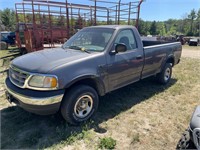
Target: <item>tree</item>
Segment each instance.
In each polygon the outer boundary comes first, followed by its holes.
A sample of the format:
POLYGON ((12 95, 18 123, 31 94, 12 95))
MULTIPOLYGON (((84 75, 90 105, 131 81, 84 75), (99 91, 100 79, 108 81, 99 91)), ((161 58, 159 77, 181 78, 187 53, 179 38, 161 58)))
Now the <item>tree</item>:
POLYGON ((197 13, 197 20, 200 21, 200 8, 197 13))
POLYGON ((176 26, 178 25, 174 24, 172 25, 171 26, 169 31, 169 35, 173 35, 177 34, 177 31, 176 26))
POLYGON ((194 20, 197 16, 195 11, 193 8, 188 16, 189 21, 190 19, 190 34, 193 35, 193 26, 194 20))
POLYGON ((164 22, 158 22, 157 25, 157 33, 162 36, 166 35, 166 31, 164 22))
POLYGON ((0 11, 0 17, 3 25, 5 26, 6 30, 14 31, 15 29, 16 19, 15 18, 15 14, 14 10, 12 10, 8 8, 7 8, 2 11, 0 11))
POLYGON ((5 26, 3 24, 1 20, 0 21, 0 31, 1 31, 5 30, 5 26))
POLYGON ((62 15, 58 17, 57 20, 58 20, 57 23, 58 26, 63 26, 61 27, 65 26, 65 22, 66 22, 65 16, 62 15))
POLYGON ((197 25, 198 31, 197 35, 199 35, 200 37, 200 8, 197 13, 197 25))
POLYGON ((150 34, 152 35, 156 35, 157 34, 157 30, 156 21, 153 21, 150 28, 150 34))
POLYGON ((141 35, 145 35, 146 34, 145 27, 145 22, 144 21, 140 19, 139 22, 138 30, 141 35))

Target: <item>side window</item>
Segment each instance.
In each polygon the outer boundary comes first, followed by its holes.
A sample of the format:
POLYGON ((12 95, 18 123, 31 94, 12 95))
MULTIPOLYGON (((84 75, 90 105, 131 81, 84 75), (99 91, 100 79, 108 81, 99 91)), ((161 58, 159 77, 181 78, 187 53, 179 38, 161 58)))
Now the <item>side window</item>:
POLYGON ((118 34, 116 39, 114 43, 117 44, 122 43, 126 45, 128 51, 129 50, 136 49, 137 47, 136 41, 134 36, 132 30, 128 29, 129 30, 124 30, 120 31, 120 33, 118 34))

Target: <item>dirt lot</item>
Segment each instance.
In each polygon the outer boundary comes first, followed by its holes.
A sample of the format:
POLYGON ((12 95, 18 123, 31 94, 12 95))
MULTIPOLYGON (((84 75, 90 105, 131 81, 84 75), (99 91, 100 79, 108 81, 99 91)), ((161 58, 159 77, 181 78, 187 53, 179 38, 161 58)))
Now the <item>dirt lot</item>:
MULTIPOLYGON (((147 149, 151 150, 160 149, 175 149, 176 145, 182 134, 187 127, 192 113, 196 105, 200 104, 200 75, 200 57, 196 56, 199 55, 200 47, 196 48, 192 47, 184 46, 181 62, 173 68, 173 74, 171 82, 166 86, 162 86, 154 82, 154 79, 147 79, 118 90, 100 98, 100 103, 99 110, 93 119, 81 126, 77 127, 71 126, 64 121, 59 114, 48 116, 38 116, 27 112, 15 106, 13 108, 5 99, 5 95, 0 95, 1 131, 1 149, 25 149, 29 148, 34 149, 74 149, 78 150, 87 149, 99 149, 101 139, 105 137, 110 137, 116 141, 115 149, 137 149, 142 150, 147 149)), ((6 74, 0 74, 0 91, 3 91, 3 82, 6 74)))
POLYGON ((185 45, 183 46, 182 57, 187 57, 200 59, 200 46, 196 47, 193 47, 185 45))

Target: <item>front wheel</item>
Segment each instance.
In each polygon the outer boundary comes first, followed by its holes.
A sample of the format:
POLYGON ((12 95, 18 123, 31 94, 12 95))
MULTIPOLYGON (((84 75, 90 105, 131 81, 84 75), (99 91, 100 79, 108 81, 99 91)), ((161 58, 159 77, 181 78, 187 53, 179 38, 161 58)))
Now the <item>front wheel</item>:
POLYGON ((172 64, 168 63, 166 63, 163 69, 156 77, 159 83, 164 84, 166 84, 170 81, 172 73, 172 64))
POLYGON ((61 105, 61 113, 64 119, 68 122, 72 124, 76 125, 83 122, 87 120, 94 114, 98 107, 98 102, 99 102, 97 93, 92 87, 85 85, 77 85, 79 86, 75 86, 68 91, 67 90, 67 94, 64 97, 63 101, 61 105))

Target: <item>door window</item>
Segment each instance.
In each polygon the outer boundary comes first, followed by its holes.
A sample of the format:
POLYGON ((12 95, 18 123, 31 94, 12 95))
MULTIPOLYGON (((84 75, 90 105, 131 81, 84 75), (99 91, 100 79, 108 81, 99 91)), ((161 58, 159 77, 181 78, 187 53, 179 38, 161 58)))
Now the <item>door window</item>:
POLYGON ((136 49, 137 47, 136 41, 134 36, 132 30, 128 29, 130 30, 124 30, 120 31, 120 33, 118 34, 116 39, 114 43, 116 44, 114 45, 121 43, 125 44, 127 48, 127 50, 129 50, 136 49))

